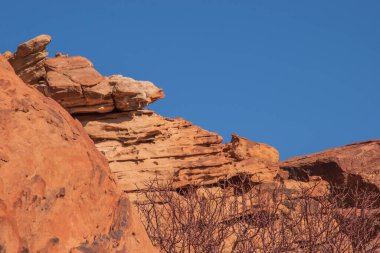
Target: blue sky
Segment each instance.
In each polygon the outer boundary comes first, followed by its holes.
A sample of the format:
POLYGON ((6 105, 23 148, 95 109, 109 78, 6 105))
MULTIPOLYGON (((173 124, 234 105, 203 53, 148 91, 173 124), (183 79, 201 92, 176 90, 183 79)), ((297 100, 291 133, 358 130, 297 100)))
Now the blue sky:
POLYGON ((221 134, 227 142, 233 132, 253 140, 270 144, 280 151, 281 159, 310 153, 358 141, 380 138, 380 1, 373 0, 359 1, 344 0, 340 1, 322 0, 315 1, 225 0, 184 1, 148 0, 136 1, 5 1, 1 4, 0 23, 1 36, 0 51, 14 50, 18 44, 41 33, 49 34, 54 38, 48 50, 52 56, 57 52, 87 56, 95 65, 98 71, 105 75, 120 74, 142 80, 149 80, 165 90, 167 98, 152 104, 150 108, 165 116, 184 118, 202 127, 221 134))

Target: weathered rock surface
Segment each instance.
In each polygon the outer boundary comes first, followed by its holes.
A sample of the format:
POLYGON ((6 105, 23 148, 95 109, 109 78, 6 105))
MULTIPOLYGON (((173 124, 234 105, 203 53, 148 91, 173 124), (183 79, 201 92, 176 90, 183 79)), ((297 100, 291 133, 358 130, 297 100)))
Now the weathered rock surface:
MULTIPOLYGON (((364 194, 367 198, 363 203, 372 203, 364 209, 360 215, 365 214, 373 220, 374 224, 379 224, 379 212, 380 202, 378 196, 380 196, 380 140, 370 140, 368 141, 360 142, 347 145, 304 156, 296 157, 280 162, 280 170, 284 171, 288 173, 288 180, 285 180, 285 185, 290 182, 297 183, 304 181, 311 184, 315 177, 320 178, 322 183, 330 186, 347 189, 347 187, 360 194, 364 194)), ((371 237, 372 241, 367 244, 372 244, 377 245, 380 241, 380 230, 378 225, 375 225, 375 230, 371 232, 371 237)), ((346 223, 351 221, 348 214, 337 214, 337 217, 346 223)), ((356 201, 351 199, 348 194, 345 205, 349 206, 356 201)), ((318 189, 318 194, 323 195, 329 192, 323 189, 318 189)), ((352 209, 349 210, 352 216, 352 209)), ((340 210, 341 213, 346 210, 340 210)), ((328 189, 328 187, 323 188, 328 189)))
POLYGON ((18 76, 27 83, 35 86, 45 95, 53 98, 72 114, 85 113, 104 113, 113 111, 115 109, 122 111, 128 111, 142 109, 149 104, 165 96, 162 90, 150 82, 144 81, 139 81, 119 75, 113 75, 108 78, 103 76, 95 70, 92 62, 85 58, 80 56, 69 57, 58 52, 55 58, 46 58, 48 54, 45 50, 51 39, 49 35, 40 35, 20 45, 15 54, 9 54, 7 58, 15 70, 18 76))
POLYGON ((17 74, 25 83, 32 84, 38 84, 42 80, 43 80, 46 74, 44 66, 44 62, 48 54, 45 50, 47 45, 50 43, 51 39, 50 35, 40 35, 18 46, 17 50, 14 55, 9 58, 9 61, 13 67, 17 74))
POLYGON ((365 186, 379 191, 380 187, 380 140, 372 140, 368 141, 355 143, 341 147, 331 149, 317 153, 289 159, 280 163, 281 169, 289 172, 290 178, 297 178, 308 181, 309 176, 318 176, 332 184, 343 185, 343 184, 365 186))
POLYGON ((151 103, 157 100, 166 97, 162 90, 156 87, 153 83, 146 81, 138 81, 131 78, 124 77, 120 75, 114 75, 109 77, 109 83, 113 88, 112 95, 114 99, 116 108, 121 111, 129 111, 142 109, 151 103))
POLYGON ((45 63, 45 67, 47 72, 46 79, 47 86, 43 90, 44 94, 51 97, 57 101, 67 110, 72 114, 85 113, 104 113, 113 111, 115 109, 122 111, 128 111, 141 109, 160 98, 164 98, 164 92, 149 82, 143 81, 139 81, 119 75, 110 76, 109 78, 103 76, 95 70, 92 63, 87 59, 81 56, 69 57, 65 57, 48 58, 45 63))
MULTIPOLYGON (((144 81, 139 81, 119 75, 104 77, 95 70, 92 63, 87 59, 80 56, 70 57, 58 53, 55 58, 45 59, 44 64, 46 70, 45 83, 40 82, 38 88, 46 95, 53 98, 72 114, 89 113, 110 113, 106 115, 94 115, 78 116, 84 125, 91 138, 95 141, 98 149, 104 153, 124 190, 131 191, 144 187, 144 183, 151 178, 157 177, 161 180, 175 179, 177 188, 191 184, 200 184, 207 185, 243 174, 251 176, 253 181, 272 181, 278 170, 278 152, 273 148, 267 145, 253 142, 234 135, 231 143, 223 144, 220 136, 202 129, 182 119, 171 119, 162 117, 150 111, 141 110, 149 104, 165 96, 162 90, 150 82, 144 81), (123 112, 110 112, 115 110, 123 112)), ((23 44, 32 45, 36 38, 23 44)), ((19 54, 20 57, 26 54, 19 54)))
POLYGON ((281 184, 290 198, 299 198, 304 189, 312 188, 311 197, 327 196, 333 185, 359 186, 380 193, 380 140, 357 143, 301 157, 292 158, 279 164, 278 153, 273 147, 234 135, 230 143, 222 143, 222 138, 218 134, 207 131, 179 118, 169 119, 142 108, 165 96, 162 90, 151 83, 117 75, 106 77, 97 72, 89 60, 80 56, 71 57, 60 54, 48 59, 45 50, 51 39, 49 35, 41 35, 19 46, 15 54, 7 53, 6 59, 0 56, 0 252, 5 249, 9 252, 25 251, 34 252, 139 252, 155 252, 125 194, 121 193, 112 178, 109 167, 116 177, 121 189, 129 193, 129 197, 135 197, 139 189, 145 189, 148 181, 156 178, 161 182, 174 179, 174 187, 181 188, 191 185, 202 186, 213 192, 227 194, 232 198, 237 197, 233 183, 242 184, 245 191, 254 192, 256 185, 268 190, 281 184), (13 68, 22 79, 59 103, 71 114, 75 114, 88 134, 95 143, 95 147, 80 125, 56 103, 26 86, 15 76, 13 68), (250 189, 245 186, 246 178, 250 179, 250 189), (95 149, 102 152, 106 159, 95 149))
POLYGON ((163 181, 174 179, 176 188, 192 184, 203 185, 213 184, 221 180, 231 178, 240 174, 250 175, 254 181, 260 182, 273 181, 278 169, 278 151, 265 144, 253 142, 238 136, 234 135, 231 143, 222 144, 222 139, 219 135, 212 133, 193 125, 189 122, 179 118, 175 119, 165 118, 151 111, 141 110, 131 112, 115 113, 104 115, 94 115, 78 116, 88 134, 94 141, 97 147, 109 161, 112 172, 116 175, 124 191, 133 191, 139 188, 144 188, 144 183, 153 177, 163 181))
MULTIPOLYGON (((84 131, 81 125, 54 101, 24 84, 7 65, 4 58, 0 54, 0 252, 75 252, 155 252, 133 209, 124 194, 120 192, 110 172, 107 162, 84 131)), ((26 54, 44 46, 32 45, 19 48, 19 53, 26 54)))
POLYGON ((7 58, 5 58, 1 53, 0 56, 0 69, 2 68, 11 72, 14 73, 14 69, 13 68, 8 61, 7 58))
POLYGON ((100 74, 93 68, 93 64, 86 58, 79 56, 73 57, 62 57, 50 58, 46 60, 45 65, 47 72, 46 78, 47 88, 43 92, 57 101, 67 110, 71 113, 106 112, 111 112, 114 108, 114 103, 111 96, 112 90, 107 79, 100 74))

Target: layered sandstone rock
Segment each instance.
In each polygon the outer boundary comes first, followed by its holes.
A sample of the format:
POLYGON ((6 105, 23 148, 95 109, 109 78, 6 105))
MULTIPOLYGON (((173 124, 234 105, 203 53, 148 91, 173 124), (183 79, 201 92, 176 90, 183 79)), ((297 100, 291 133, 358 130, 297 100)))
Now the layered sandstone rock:
POLYGON ((308 181, 310 176, 319 176, 324 180, 332 184, 343 185, 347 184, 353 186, 357 185, 378 191, 380 190, 380 140, 371 140, 369 141, 355 143, 338 148, 331 149, 321 152, 300 157, 291 158, 285 161, 281 162, 280 166, 282 170, 288 171, 290 178, 308 181))
POLYGON ((68 57, 70 56, 57 53, 55 58, 46 59, 48 54, 45 50, 52 38, 47 35, 40 35, 20 45, 15 54, 8 53, 8 59, 19 77, 27 83, 36 87, 45 95, 51 97, 61 104, 66 110, 73 114, 84 113, 104 113, 113 111, 115 109, 122 111, 128 111, 141 109, 153 102, 165 96, 162 90, 150 82, 137 80, 119 75, 114 75, 109 77, 105 77, 95 70, 92 62, 85 58, 80 56, 68 57))
POLYGON ((17 74, 25 83, 32 84, 37 84, 44 79, 46 74, 45 70, 44 65, 45 60, 48 54, 45 50, 46 50, 46 46, 50 43, 51 39, 50 35, 40 35, 18 46, 17 50, 14 55, 9 56, 9 61, 13 67, 17 74))
MULTIPOLYGON (((34 89, 27 86, 15 74, 0 54, 0 252, 132 252, 155 252, 128 200, 117 186, 110 172, 107 162, 90 140, 80 124, 54 101, 44 96, 34 89)), ((26 53, 33 52, 37 46, 32 46, 20 51, 26 53)))
MULTIPOLYGON (((174 179, 176 188, 194 184, 208 185, 243 174, 248 175, 256 182, 271 182, 275 177, 278 170, 278 152, 273 148, 267 145, 253 142, 234 135, 231 143, 223 144, 220 136, 200 128, 182 119, 173 119, 165 118, 150 111, 140 110, 149 104, 165 96, 162 90, 149 82, 136 80, 118 75, 104 77, 95 70, 92 63, 85 58, 80 56, 70 57, 58 53, 55 58, 49 58, 44 63, 46 74, 44 81, 39 84, 40 90, 46 95, 53 98, 72 114, 87 113, 109 113, 78 116, 91 138, 95 141, 98 149, 104 153, 110 164, 111 168, 125 191, 134 191, 138 188, 143 188, 146 181, 156 177, 161 181, 174 179)), ((33 44, 36 38, 23 44, 33 44)))
MULTIPOLYGON (((273 147, 234 135, 230 143, 222 143, 221 137, 180 118, 166 118, 143 108, 164 96, 163 91, 151 83, 117 75, 105 77, 96 71, 92 63, 85 57, 57 54, 55 58, 46 59, 45 47, 50 41, 50 36, 42 35, 20 45, 16 53, 7 56, 19 76, 26 82, 38 88, 43 94, 54 99, 81 122, 98 149, 103 153, 121 188, 133 198, 140 189, 147 189, 146 183, 153 179, 163 182, 174 179, 174 194, 185 199, 176 191, 202 186, 215 195, 228 195, 227 203, 238 196, 234 184, 252 194, 258 187, 272 194, 274 188, 281 186, 286 196, 292 199, 300 199, 305 189, 313 189, 310 195, 314 197, 328 196, 331 185, 358 185, 379 193, 380 177, 380 140, 353 144, 302 157, 293 158, 281 163, 279 170, 278 153, 273 147)), ((9 251, 27 249, 31 251, 44 250, 52 252, 111 252, 115 250, 131 252, 154 251, 138 222, 127 198, 118 191, 103 157, 99 155, 81 127, 55 103, 23 85, 12 73, 12 69, 6 60, 0 57, 0 65, 4 78, 0 79, 0 171, 0 231, 0 250, 5 247, 9 251)), ((288 207, 282 206, 281 211, 286 211, 288 207)))
POLYGON ((109 161, 111 169, 118 179, 124 191, 133 191, 139 188, 144 188, 144 184, 151 179, 156 178, 163 181, 174 179, 176 188, 192 184, 201 185, 207 185, 243 174, 248 175, 256 182, 264 182, 273 181, 277 173, 278 167, 278 151, 265 144, 253 142, 238 136, 234 135, 231 143, 223 144, 220 136, 193 125, 189 122, 179 118, 175 119, 165 118, 151 111, 141 110, 131 112, 115 113, 104 115, 94 115, 78 116, 88 134, 94 141, 97 147, 109 161))
POLYGON ((122 111, 128 111, 141 109, 156 100, 164 97, 164 92, 149 82, 143 81, 139 81, 119 75, 110 76, 109 78, 103 76, 95 70, 92 63, 86 58, 80 56, 70 57, 64 56, 62 57, 50 58, 46 60, 45 67, 47 71, 46 80, 47 85, 43 92, 46 95, 51 97, 57 101, 67 110, 72 114, 85 113, 104 113, 112 111, 115 109, 122 111))
POLYGON ((93 68, 93 64, 85 58, 80 56, 74 57, 62 57, 50 58, 46 60, 45 65, 47 72, 46 78, 47 88, 44 92, 62 105, 67 110, 71 113, 90 112, 108 112, 114 109, 113 101, 111 96, 112 90, 108 83, 108 80, 100 74, 93 68))

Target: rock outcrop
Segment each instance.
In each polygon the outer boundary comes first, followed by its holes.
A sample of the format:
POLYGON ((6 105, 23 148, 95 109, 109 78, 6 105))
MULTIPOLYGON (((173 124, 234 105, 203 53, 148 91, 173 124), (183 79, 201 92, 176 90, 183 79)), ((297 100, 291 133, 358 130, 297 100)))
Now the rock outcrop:
MULTIPOLYGON (((368 245, 377 245, 377 250, 380 242, 379 214, 380 203, 379 199, 380 193, 380 140, 371 140, 360 142, 347 145, 304 156, 296 157, 280 162, 280 171, 285 171, 287 175, 285 184, 291 182, 296 182, 313 183, 315 178, 319 178, 318 186, 322 183, 329 186, 319 190, 319 194, 325 195, 329 192, 324 189, 343 189, 349 193, 345 195, 344 201, 345 209, 344 208, 337 212, 336 216, 341 223, 345 224, 355 221, 356 217, 352 218, 352 207, 357 208, 361 205, 360 217, 365 216, 371 221, 372 231, 367 233, 371 238, 372 242, 367 242, 368 245)), ((352 230, 345 233, 352 233, 352 230)))
POLYGON ((37 86, 45 95, 54 99, 80 120, 100 151, 104 154, 110 164, 111 170, 117 177, 124 191, 133 191, 143 186, 143 182, 153 177, 163 180, 174 179, 177 187, 182 187, 191 184, 211 185, 223 179, 232 178, 241 174, 249 175, 254 181, 270 182, 281 177, 289 185, 296 181, 324 180, 328 182, 341 184, 358 180, 378 188, 379 182, 378 173, 379 155, 377 141, 355 144, 299 158, 294 158, 281 163, 281 170, 278 166, 278 151, 267 145, 253 142, 234 135, 231 142, 223 144, 220 136, 200 128, 182 119, 172 119, 163 117, 151 111, 142 110, 149 104, 165 96, 163 91, 151 83, 117 75, 105 77, 95 70, 93 64, 86 58, 79 56, 70 57, 58 53, 55 58, 46 59, 45 47, 51 41, 48 35, 41 35, 20 45, 16 53, 8 57, 10 62, 16 69, 16 73, 25 80, 25 73, 36 73, 39 82, 37 86), (45 72, 41 71, 41 63, 45 72))
MULTIPOLYGON (((148 105, 165 96, 162 90, 150 82, 137 80, 119 75, 102 76, 88 59, 80 56, 69 57, 58 53, 55 58, 47 58, 46 46, 51 40, 48 35, 41 35, 20 45, 15 54, 7 53, 7 60, 0 56, 0 250, 34 252, 144 252, 155 252, 128 199, 136 197, 135 193, 146 189, 146 183, 153 179, 163 182, 173 180, 170 191, 180 198, 187 198, 178 192, 185 192, 193 186, 202 186, 212 192, 226 194, 231 198, 239 197, 234 184, 240 184, 245 192, 254 193, 256 186, 269 192, 280 185, 286 196, 292 199, 301 198, 303 190, 312 187, 311 198, 328 196, 333 186, 357 186, 380 194, 380 140, 357 143, 301 157, 293 158, 279 163, 279 155, 276 149, 268 145, 251 141, 234 134, 230 143, 223 143, 221 136, 203 129, 181 118, 166 118, 152 111, 143 109, 148 105), (15 73, 26 83, 34 88, 28 87, 17 78, 15 73), (78 120, 73 119, 59 104, 78 120), (244 185, 249 180, 249 188, 244 185)), ((288 210, 284 205, 281 210, 288 210)))
POLYGON ((57 101, 67 110, 71 113, 90 112, 108 112, 113 110, 114 106, 111 94, 113 93, 107 79, 101 75, 93 68, 93 64, 84 57, 77 56, 75 57, 62 57, 50 58, 46 60, 45 65, 47 71, 46 80, 47 85, 44 93, 57 101))
POLYGON ((118 179, 124 191, 133 191, 139 188, 144 188, 144 184, 150 179, 155 178, 165 181, 173 179, 176 187, 183 187, 191 184, 202 185, 212 184, 242 174, 250 175, 254 181, 273 181, 277 173, 278 167, 278 151, 265 144, 253 142, 238 136, 234 135, 231 143, 223 144, 221 136, 193 125, 189 122, 179 118, 175 119, 165 118, 151 111, 140 110, 131 112, 115 113, 103 115, 94 115, 78 116, 88 134, 94 141, 97 147, 108 159, 111 169, 118 179))
MULTIPOLYGON (((55 58, 50 58, 43 61, 46 72, 44 80, 39 83, 38 87, 41 92, 60 103, 70 114, 76 114, 90 136, 95 141, 96 145, 109 161, 112 172, 116 175, 123 190, 128 191, 134 191, 142 187, 150 179, 156 177, 160 180, 175 179, 175 187, 183 187, 192 184, 208 185, 243 174, 250 176, 255 181, 271 181, 276 177, 278 169, 278 153, 274 148, 264 144, 253 142, 238 136, 234 135, 231 143, 223 144, 220 136, 200 128, 182 119, 175 119, 165 118, 151 111, 141 110, 147 105, 165 96, 161 89, 146 81, 139 81, 119 75, 104 77, 95 70, 92 63, 82 56, 69 57, 58 53, 55 58), (86 116, 79 116, 83 112, 86 116)), ((23 44, 31 44, 39 40, 39 36, 23 44)))
POLYGON ((115 109, 122 111, 128 111, 141 109, 156 100, 164 97, 164 92, 149 82, 143 81, 139 81, 119 75, 111 76, 108 78, 101 75, 95 70, 92 63, 86 58, 80 56, 70 57, 64 56, 62 57, 50 58, 46 60, 45 67, 47 72, 46 77, 46 86, 42 89, 44 94, 53 98, 72 114, 85 113, 104 113, 113 111, 115 109))
MULTIPOLYGON (((75 120, 56 102, 24 84, 0 54, 0 252, 145 252, 155 252, 143 228, 124 193, 120 191, 109 169, 107 162, 84 131, 79 122, 75 120)), ((28 43, 27 46, 19 47, 18 56, 35 52, 45 47, 28 43)))
POLYGON ((318 176, 331 184, 339 185, 360 186, 375 190, 380 192, 380 140, 372 140, 368 141, 355 143, 338 148, 331 149, 321 152, 304 156, 292 158, 285 161, 281 162, 280 166, 282 170, 288 171, 290 178, 308 181, 310 176, 318 176))
POLYGON ((56 57, 46 59, 47 56, 46 47, 51 41, 51 37, 47 35, 40 35, 20 45, 14 54, 8 52, 7 57, 17 74, 25 83, 35 86, 45 95, 54 99, 58 102, 68 111, 73 114, 86 113, 104 113, 113 111, 115 109, 122 111, 128 111, 141 109, 151 103, 165 96, 162 90, 150 82, 144 81, 139 81, 119 75, 114 75, 109 77, 105 77, 95 70, 92 62, 85 58, 80 56, 69 57, 60 53, 56 53, 56 57))

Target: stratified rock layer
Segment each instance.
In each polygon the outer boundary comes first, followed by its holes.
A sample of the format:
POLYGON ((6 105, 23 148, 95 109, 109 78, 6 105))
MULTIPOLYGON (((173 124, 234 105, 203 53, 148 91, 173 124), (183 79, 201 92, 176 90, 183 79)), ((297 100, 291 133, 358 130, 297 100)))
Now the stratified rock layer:
POLYGON ((165 118, 151 111, 142 110, 130 112, 116 113, 104 115, 90 115, 77 117, 84 126, 86 131, 96 144, 97 148, 102 152, 109 161, 112 172, 116 174, 120 184, 125 191, 133 191, 139 188, 144 188, 144 184, 152 178, 156 178, 163 181, 174 179, 176 187, 183 187, 191 184, 202 185, 212 184, 241 174, 250 175, 254 181, 272 181, 277 174, 278 166, 278 153, 274 148, 264 144, 250 141, 234 135, 231 143, 222 144, 222 139, 219 135, 212 133, 193 125, 189 122, 179 118, 175 119, 165 118))
POLYGON ((292 158, 288 160, 281 162, 280 166, 282 170, 287 170, 292 178, 298 178, 304 180, 308 180, 309 176, 318 176, 332 184, 340 185, 365 186, 379 191, 380 187, 380 140, 372 140, 368 141, 355 143, 338 148, 331 149, 321 152, 304 156, 292 158))
POLYGON ((80 124, 54 101, 44 96, 34 89, 27 86, 15 74, 0 54, 0 224, 0 252, 75 252, 155 252, 127 199, 119 190, 110 172, 107 162, 90 140, 80 124))

